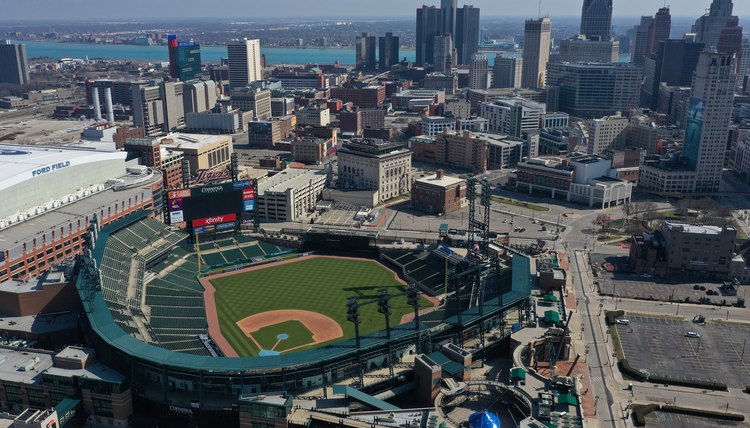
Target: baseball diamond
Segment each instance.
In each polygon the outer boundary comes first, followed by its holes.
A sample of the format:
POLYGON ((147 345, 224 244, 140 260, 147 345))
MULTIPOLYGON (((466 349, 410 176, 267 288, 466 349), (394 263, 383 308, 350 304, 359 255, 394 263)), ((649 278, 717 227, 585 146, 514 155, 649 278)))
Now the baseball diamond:
MULTIPOLYGON (((387 287, 391 295, 398 295, 391 300, 393 312, 390 318, 392 326, 400 324, 405 315, 413 312, 413 308, 407 305, 405 296, 399 295, 405 291, 405 283, 392 271, 375 260, 326 256, 308 256, 201 278, 201 282, 206 290, 205 301, 209 333, 226 356, 258 356, 262 350, 288 352, 314 348, 330 342, 354 337, 354 326, 346 319, 346 302, 348 297, 357 296, 362 303, 360 331, 362 335, 376 332, 385 329, 384 316, 377 312, 376 304, 365 304, 375 299, 379 290, 387 287), (274 328, 271 336, 282 333, 289 333, 289 343, 279 344, 274 350, 275 340, 263 341, 264 329, 293 320, 299 321, 287 330, 274 328), (305 327, 313 336, 307 343, 303 339, 305 327)), ((419 307, 430 308, 435 303, 422 296, 419 307)))

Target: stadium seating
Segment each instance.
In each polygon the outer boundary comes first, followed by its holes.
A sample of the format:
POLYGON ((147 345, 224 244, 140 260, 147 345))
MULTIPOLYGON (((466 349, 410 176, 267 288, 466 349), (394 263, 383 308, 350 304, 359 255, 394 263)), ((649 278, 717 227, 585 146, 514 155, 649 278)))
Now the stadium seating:
MULTIPOLYGON (((169 350, 200 355, 210 355, 197 335, 208 333, 203 296, 204 290, 198 279, 199 271, 199 260, 192 247, 184 242, 188 234, 173 229, 152 218, 143 218, 113 233, 107 241, 100 267, 102 279, 102 292, 115 321, 127 333, 140 338, 147 333, 155 344, 169 350), (139 330, 136 317, 142 320, 147 332, 139 330)), ((294 250, 240 236, 202 244, 200 269, 204 271, 209 267, 249 261, 256 261, 260 258, 287 253, 294 250)))

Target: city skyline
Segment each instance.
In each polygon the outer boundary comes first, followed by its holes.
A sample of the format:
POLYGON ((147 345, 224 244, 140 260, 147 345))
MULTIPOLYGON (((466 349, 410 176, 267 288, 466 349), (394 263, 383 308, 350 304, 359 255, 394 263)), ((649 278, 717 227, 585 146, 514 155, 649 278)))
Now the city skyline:
MULTIPOLYGON (((68 20, 98 18, 115 18, 119 20, 142 19, 141 7, 146 7, 151 11, 150 15, 163 14, 177 19, 196 18, 274 18, 328 17, 332 18, 403 17, 413 16, 414 10, 423 4, 441 6, 439 1, 402 2, 395 0, 386 0, 370 5, 358 3, 354 7, 351 2, 340 0, 328 0, 323 4, 317 3, 313 6, 306 0, 288 0, 284 2, 267 4, 261 9, 254 10, 246 3, 239 0, 227 0, 223 9, 201 9, 200 17, 192 12, 201 4, 196 0, 180 1, 180 8, 175 8, 176 2, 165 2, 155 3, 144 0, 133 0, 126 10, 115 9, 109 10, 100 3, 92 0, 73 0, 64 4, 49 0, 31 0, 20 4, 5 4, 3 22, 22 20, 68 20), (241 11, 247 7, 247 14, 237 13, 230 17, 226 10, 241 11)), ((535 1, 501 5, 491 0, 475 0, 467 3, 483 9, 483 17, 539 17, 539 6, 535 1)), ((653 15, 660 5, 648 0, 631 0, 626 3, 622 0, 614 0, 613 17, 636 17, 642 15, 653 15)), ((550 0, 542 4, 542 16, 561 17, 575 16, 580 13, 583 1, 550 0)), ((670 7, 675 17, 699 16, 708 9, 711 0, 684 0, 670 7)), ((750 2, 736 2, 733 13, 741 17, 750 15, 750 2)))

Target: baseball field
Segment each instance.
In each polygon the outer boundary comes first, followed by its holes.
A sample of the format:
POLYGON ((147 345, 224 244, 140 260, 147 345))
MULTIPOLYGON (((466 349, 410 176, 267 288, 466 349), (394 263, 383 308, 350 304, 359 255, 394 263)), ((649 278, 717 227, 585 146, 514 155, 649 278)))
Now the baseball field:
MULTIPOLYGON (((346 319, 346 302, 349 297, 357 295, 362 303, 375 299, 379 290, 387 286, 391 295, 405 292, 405 285, 393 272, 376 261, 341 257, 309 256, 200 279, 206 289, 206 307, 210 333, 226 356, 263 356, 309 349, 354 337, 354 326, 346 319)), ((361 306, 360 334, 364 335, 385 329, 384 316, 377 312, 377 303, 361 306)), ((400 324, 403 316, 413 312, 413 308, 407 305, 405 295, 391 298, 392 310, 390 321, 392 327, 400 324)), ((420 308, 430 308, 434 303, 420 296, 420 308)))

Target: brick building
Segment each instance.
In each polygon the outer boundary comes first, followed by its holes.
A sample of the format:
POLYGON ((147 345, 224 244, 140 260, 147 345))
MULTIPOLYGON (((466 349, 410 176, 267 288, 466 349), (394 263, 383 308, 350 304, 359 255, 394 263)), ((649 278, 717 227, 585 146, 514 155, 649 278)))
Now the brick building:
POLYGON ((336 98, 342 100, 343 103, 347 103, 351 102, 355 106, 366 108, 375 108, 384 104, 386 97, 385 86, 368 86, 363 88, 345 87, 331 88, 330 93, 331 98, 336 98))
POLYGON ((444 176, 444 170, 438 170, 437 174, 422 178, 415 181, 412 188, 412 208, 421 211, 431 214, 446 214, 460 209, 466 202, 466 181, 458 178, 444 176))

